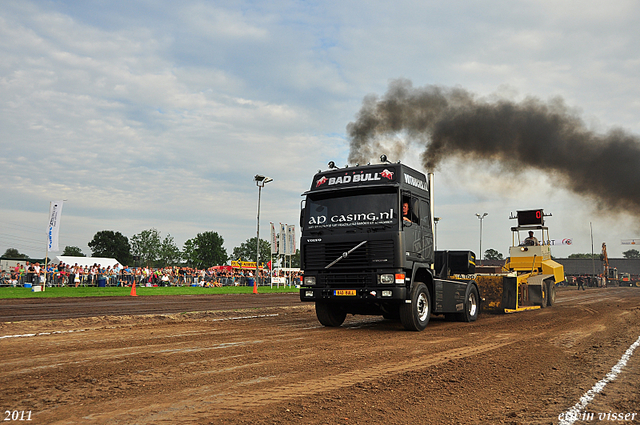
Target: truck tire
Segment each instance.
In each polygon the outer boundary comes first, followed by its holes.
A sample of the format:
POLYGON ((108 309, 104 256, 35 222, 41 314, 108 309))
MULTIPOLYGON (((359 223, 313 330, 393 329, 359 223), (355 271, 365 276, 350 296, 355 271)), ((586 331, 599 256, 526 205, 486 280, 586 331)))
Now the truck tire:
POLYGON ((316 314, 319 321, 323 326, 332 327, 338 327, 342 325, 346 317, 346 312, 343 311, 334 304, 321 302, 316 302, 316 314))
POLYGON ((555 304, 556 296, 556 286, 554 280, 550 279, 546 281, 547 285, 547 306, 552 306, 555 304))
POLYGON ((544 280, 540 286, 541 299, 540 306, 542 308, 546 308, 548 303, 548 294, 549 296, 548 290, 548 286, 547 284, 544 280))
POLYGON ((431 312, 431 305, 430 294, 425 284, 416 281, 411 292, 410 304, 406 303, 400 306, 400 320, 405 329, 412 331, 421 331, 425 329, 429 321, 431 312))
POLYGON ((479 314, 480 308, 479 299, 479 295, 477 289, 474 285, 470 285, 467 295, 465 299, 464 308, 464 312, 458 314, 458 320, 462 322, 472 322, 476 320, 479 314))

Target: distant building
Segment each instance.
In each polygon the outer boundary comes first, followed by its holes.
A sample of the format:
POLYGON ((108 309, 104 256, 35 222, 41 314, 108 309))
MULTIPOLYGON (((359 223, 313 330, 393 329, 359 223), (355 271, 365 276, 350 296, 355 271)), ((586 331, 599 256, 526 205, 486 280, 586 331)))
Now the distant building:
MULTIPOLYGON (((594 265, 595 267, 595 275, 599 275, 603 273, 603 262, 599 259, 553 259, 564 266, 565 275, 569 276, 588 275, 594 274, 594 265)), ((610 258, 609 263, 610 267, 618 269, 618 273, 628 273, 631 275, 640 275, 640 259, 618 259, 610 258)))

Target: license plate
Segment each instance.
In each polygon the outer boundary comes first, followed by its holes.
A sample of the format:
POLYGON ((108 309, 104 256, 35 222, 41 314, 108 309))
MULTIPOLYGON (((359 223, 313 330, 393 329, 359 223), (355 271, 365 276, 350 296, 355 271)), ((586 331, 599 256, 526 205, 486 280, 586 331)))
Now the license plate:
POLYGON ((334 296, 356 296, 356 290, 334 290, 334 296))

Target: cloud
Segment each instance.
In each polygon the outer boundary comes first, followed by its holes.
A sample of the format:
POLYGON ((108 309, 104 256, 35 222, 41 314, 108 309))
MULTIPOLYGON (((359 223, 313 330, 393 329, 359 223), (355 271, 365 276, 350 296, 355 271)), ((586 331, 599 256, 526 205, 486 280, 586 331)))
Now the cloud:
MULTIPOLYGON (((224 236, 229 251, 255 233, 256 189, 253 177, 257 172, 275 178, 263 191, 262 220, 297 224, 301 191, 307 191, 312 174, 330 160, 347 164, 346 124, 354 119, 366 94, 383 94, 390 79, 405 77, 419 85, 463 86, 478 94, 507 93, 516 101, 530 95, 545 99, 561 95, 569 106, 580 111, 587 124, 602 132, 619 125, 631 132, 640 132, 639 74, 636 50, 638 11, 631 1, 569 3, 532 1, 522 3, 362 2, 356 0, 330 4, 315 2, 169 2, 163 1, 79 2, 6 1, 0 11, 0 139, 0 174, 8 203, 0 206, 0 224, 20 223, 38 228, 46 215, 49 199, 66 198, 61 243, 85 247, 95 232, 109 228, 130 236, 152 226, 175 237, 178 244, 200 232, 214 229, 224 236)), ((456 165, 442 169, 440 193, 451 192, 438 207, 457 215, 443 218, 438 243, 447 243, 447 223, 466 223, 462 210, 489 206, 493 217, 518 201, 515 194, 502 201, 479 192, 491 179, 490 169, 477 178, 464 172, 456 183, 456 165)), ((503 237, 486 236, 496 249, 506 244, 503 237)), ((467 241, 451 232, 450 243, 462 248, 467 241)), ((554 211, 571 211, 561 196, 554 211)), ((11 241, 0 238, 0 250, 11 241)), ((554 184, 541 179, 546 191, 554 184)))

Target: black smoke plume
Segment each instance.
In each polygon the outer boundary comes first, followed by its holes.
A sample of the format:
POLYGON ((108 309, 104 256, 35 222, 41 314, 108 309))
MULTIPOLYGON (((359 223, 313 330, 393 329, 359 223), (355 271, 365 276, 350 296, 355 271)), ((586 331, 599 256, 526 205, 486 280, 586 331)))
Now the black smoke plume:
POLYGON ((536 169, 551 175, 562 186, 578 194, 593 199, 599 209, 621 209, 636 215, 640 206, 640 138, 618 128, 603 135, 588 130, 583 121, 558 98, 547 103, 531 97, 519 103, 499 98, 481 100, 465 89, 433 86, 414 88, 409 80, 396 80, 391 83, 386 94, 380 99, 372 95, 366 97, 355 121, 347 125, 350 142, 349 162, 354 163, 366 163, 382 154, 380 142, 388 147, 388 141, 398 138, 391 152, 399 157, 406 142, 423 144, 422 161, 425 170, 435 171, 444 159, 456 157, 471 161, 486 160, 496 163, 502 172, 513 174, 525 169, 536 169))

